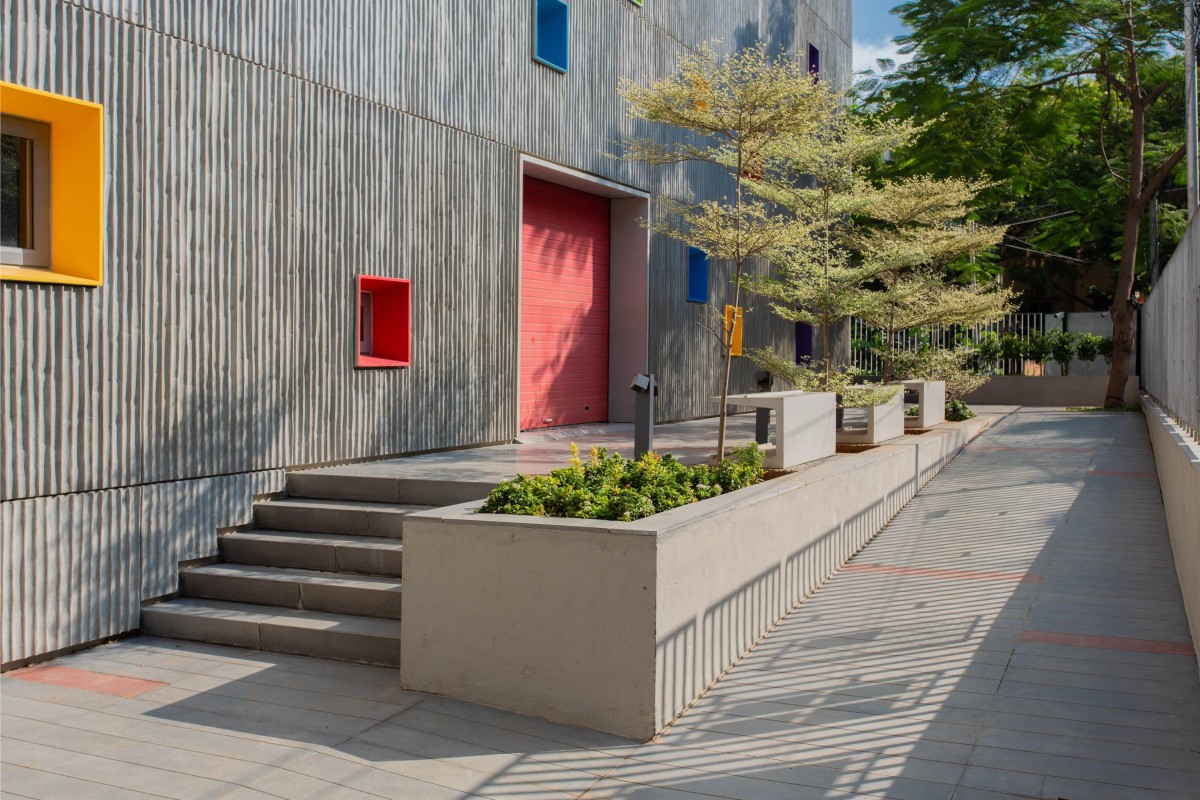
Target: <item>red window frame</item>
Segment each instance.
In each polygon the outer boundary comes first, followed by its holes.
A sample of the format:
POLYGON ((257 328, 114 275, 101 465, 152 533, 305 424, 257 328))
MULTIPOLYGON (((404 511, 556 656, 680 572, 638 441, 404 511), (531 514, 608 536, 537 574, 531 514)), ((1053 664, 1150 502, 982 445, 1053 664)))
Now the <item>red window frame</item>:
POLYGON ((357 368, 386 368, 407 367, 411 365, 411 280, 377 276, 359 275, 357 281, 354 346, 357 368), (367 352, 363 352, 362 340, 363 336, 362 299, 367 292, 371 295, 370 334, 367 352))

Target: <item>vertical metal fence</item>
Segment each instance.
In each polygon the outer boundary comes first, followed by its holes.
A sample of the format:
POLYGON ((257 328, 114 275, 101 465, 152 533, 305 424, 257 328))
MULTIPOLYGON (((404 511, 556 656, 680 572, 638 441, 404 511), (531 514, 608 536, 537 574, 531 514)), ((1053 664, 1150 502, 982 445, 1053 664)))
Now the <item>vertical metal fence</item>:
POLYGON ((1167 413, 1196 439, 1200 439, 1200 215, 1193 218, 1188 231, 1152 290, 1141 312, 1143 387, 1167 413))
MULTIPOLYGON (((998 338, 1011 334, 1025 343, 1032 335, 1046 333, 1046 315, 1039 313, 1013 313, 995 323, 977 326, 935 326, 920 332, 910 331, 897 332, 892 343, 897 349, 913 351, 928 347, 937 350, 953 349, 962 346, 974 346, 986 336, 993 335, 998 338)), ((871 374, 880 374, 883 369, 883 358, 878 352, 884 348, 884 331, 871 327, 858 318, 851 318, 851 338, 852 366, 871 374)), ((995 366, 998 373, 1005 374, 1022 374, 1022 359, 1000 359, 995 366)))

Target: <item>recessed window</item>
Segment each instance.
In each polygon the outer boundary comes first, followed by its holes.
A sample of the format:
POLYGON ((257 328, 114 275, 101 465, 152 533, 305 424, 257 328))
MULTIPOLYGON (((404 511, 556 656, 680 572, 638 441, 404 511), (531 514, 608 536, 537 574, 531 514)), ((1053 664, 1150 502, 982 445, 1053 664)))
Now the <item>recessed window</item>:
POLYGON ((0 177, 0 278, 7 280, 94 286, 102 284, 104 223, 103 198, 103 108, 97 104, 0 81, 0 177))
POLYGON ((0 245, 3 263, 29 267, 46 268, 50 266, 51 243, 50 230, 51 203, 50 192, 50 128, 42 123, 5 115, 0 117, 0 245))
POLYGON ((815 77, 819 77, 821 68, 820 59, 820 51, 812 43, 808 43, 808 72, 815 77))
POLYGON ((360 290, 359 295, 359 355, 371 355, 373 351, 373 331, 372 327, 373 295, 371 291, 360 290))
POLYGON ((703 250, 693 247, 688 247, 687 292, 687 301, 697 303, 707 303, 709 299, 709 292, 710 274, 708 256, 703 250))
POLYGON ((535 0, 534 37, 534 60, 563 73, 568 71, 569 39, 569 9, 565 0, 535 0))
POLYGON ((356 366, 362 368, 408 367, 411 362, 411 285, 410 280, 360 275, 357 281, 357 341, 356 366))

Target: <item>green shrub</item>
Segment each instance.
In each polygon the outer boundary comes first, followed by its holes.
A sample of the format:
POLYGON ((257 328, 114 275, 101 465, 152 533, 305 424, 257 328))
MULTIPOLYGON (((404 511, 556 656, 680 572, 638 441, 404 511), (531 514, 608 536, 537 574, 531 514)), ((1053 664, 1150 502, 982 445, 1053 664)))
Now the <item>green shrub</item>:
POLYGON ((1000 358, 1006 361, 1019 361, 1025 357, 1025 344, 1023 340, 1011 334, 1007 334, 999 339, 998 346, 998 353, 1000 358))
POLYGON ((982 333, 974 346, 974 350, 970 355, 967 365, 973 373, 986 375, 994 373, 996 369, 996 363, 1001 357, 1001 345, 1000 340, 994 332, 988 331, 982 333))
POLYGON ((1052 354, 1052 343, 1051 338, 1039 332, 1031 332, 1025 343, 1024 350, 1024 354, 1025 358, 1036 363, 1044 365, 1050 358, 1052 354))
POLYGON ((1090 375, 1090 370, 1091 362, 1095 360, 1099 354, 1100 348, 1103 338, 1097 335, 1088 333, 1083 333, 1078 336, 1076 350, 1078 359, 1085 362, 1085 369, 1090 375))
POLYGON ((882 386, 870 384, 850 386, 841 390, 841 397, 840 404, 843 408, 864 407, 872 407, 888 403, 897 396, 903 387, 897 386, 882 386))
POLYGON ((758 483, 762 477, 763 454, 755 443, 733 449, 730 458, 712 467, 706 465, 686 466, 669 454, 648 453, 635 461, 594 447, 586 462, 580 458, 578 448, 572 443, 570 465, 546 475, 520 476, 495 487, 479 512, 507 514, 630 521, 758 483))
POLYGON ((1098 352, 1104 359, 1106 364, 1111 366, 1113 357, 1113 340, 1111 336, 1102 337, 1098 347, 1098 352))
POLYGON ((956 422, 973 418, 977 415, 961 400, 951 400, 946 403, 945 412, 945 417, 947 421, 956 422))
POLYGON ((1075 354, 1078 337, 1074 334, 1060 330, 1055 330, 1045 336, 1050 349, 1050 354, 1054 361, 1060 365, 1063 375, 1068 375, 1070 362, 1075 354))

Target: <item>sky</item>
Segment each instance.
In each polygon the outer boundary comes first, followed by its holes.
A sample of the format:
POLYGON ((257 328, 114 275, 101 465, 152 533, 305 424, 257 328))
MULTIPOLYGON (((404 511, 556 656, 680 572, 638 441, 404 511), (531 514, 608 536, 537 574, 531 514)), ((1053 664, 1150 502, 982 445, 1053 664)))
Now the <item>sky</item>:
POLYGON ((854 46, 853 67, 856 72, 868 68, 874 68, 876 59, 881 58, 894 58, 900 61, 908 59, 897 58, 896 47, 891 40, 905 30, 899 19, 888 12, 902 0, 853 0, 853 26, 854 46))

